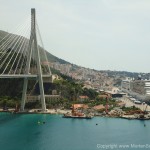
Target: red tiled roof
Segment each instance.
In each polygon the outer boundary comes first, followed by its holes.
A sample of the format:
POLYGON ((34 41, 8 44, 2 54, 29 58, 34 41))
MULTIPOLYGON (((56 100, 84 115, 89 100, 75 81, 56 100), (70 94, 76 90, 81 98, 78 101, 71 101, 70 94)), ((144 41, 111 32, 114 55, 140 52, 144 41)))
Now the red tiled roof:
POLYGON ((88 108, 88 105, 84 104, 74 104, 73 107, 74 105, 74 109, 80 108, 84 108, 84 109, 88 108))
POLYGON ((96 110, 104 109, 106 108, 102 105, 99 105, 92 107, 96 110))

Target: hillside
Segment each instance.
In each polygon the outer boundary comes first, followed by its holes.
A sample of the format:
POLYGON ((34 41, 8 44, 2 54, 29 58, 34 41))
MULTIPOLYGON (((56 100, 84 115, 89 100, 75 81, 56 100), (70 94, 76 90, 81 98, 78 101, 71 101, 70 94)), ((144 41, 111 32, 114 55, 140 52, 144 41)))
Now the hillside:
MULTIPOLYGON (((146 73, 138 73, 134 72, 120 71, 103 70, 102 70, 98 72, 103 73, 107 73, 109 77, 113 77, 117 75, 124 77, 132 77, 137 78, 139 74, 143 76, 144 78, 148 78, 150 75, 150 74, 146 73)), ((48 61, 52 63, 57 63, 67 65, 71 65, 71 63, 64 60, 55 56, 49 52, 47 51, 46 50, 48 61)), ((83 68, 89 70, 91 70, 97 72, 98 70, 91 69, 75 65, 72 65, 72 69, 77 70, 83 68)), ((0 42, 8 33, 8 32, 0 30, 0 42)), ((39 47, 40 49, 42 48, 40 47, 39 47)))
MULTIPOLYGON (((47 51, 46 50, 48 60, 51 62, 59 62, 61 64, 68 64, 70 63, 66 61, 53 55, 47 51)), ((9 33, 1 30, 0 31, 0 41, 9 33)), ((39 47, 40 49, 42 48, 40 47, 39 47)), ((0 42, 0 44, 1 44, 1 43, 0 42)))
MULTIPOLYGON (((75 65, 68 62, 64 60, 53 55, 47 51, 46 50, 48 60, 51 64, 51 68, 52 68, 55 70, 57 70, 63 74, 72 78, 83 82, 86 87, 95 89, 99 90, 101 89, 105 89, 105 90, 109 89, 113 86, 120 86, 121 82, 121 80, 126 78, 127 77, 131 77, 136 79, 140 76, 139 75, 144 79, 149 79, 150 74, 146 73, 136 73, 124 71, 118 71, 102 70, 100 71, 75 65)), ((0 40, 9 33, 2 31, 0 30, 0 40)), ((39 48, 42 52, 42 48, 40 47, 39 48)), ((16 50, 17 52, 17 47, 16 50)))

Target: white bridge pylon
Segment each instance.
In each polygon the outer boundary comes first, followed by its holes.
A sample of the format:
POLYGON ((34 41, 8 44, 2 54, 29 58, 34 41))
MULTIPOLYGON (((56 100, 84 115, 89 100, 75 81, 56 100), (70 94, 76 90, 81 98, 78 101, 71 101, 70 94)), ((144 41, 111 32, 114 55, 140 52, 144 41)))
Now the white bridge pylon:
POLYGON ((46 51, 38 45, 37 38, 37 32, 38 28, 36 20, 36 13, 34 8, 32 8, 31 11, 31 22, 30 39, 25 38, 25 37, 12 34, 8 35, 0 41, 0 78, 22 78, 24 79, 22 95, 21 106, 21 111, 24 111, 26 99, 27 90, 28 84, 28 80, 33 78, 37 80, 39 84, 40 94, 40 98, 42 107, 42 111, 45 112, 46 110, 45 95, 44 93, 43 78, 51 78, 51 72, 47 58, 46 53, 46 51))

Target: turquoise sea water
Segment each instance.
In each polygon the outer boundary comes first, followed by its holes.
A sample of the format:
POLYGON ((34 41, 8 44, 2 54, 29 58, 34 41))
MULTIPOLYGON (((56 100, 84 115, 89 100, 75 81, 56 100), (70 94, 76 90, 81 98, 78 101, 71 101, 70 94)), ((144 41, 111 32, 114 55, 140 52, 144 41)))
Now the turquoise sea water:
POLYGON ((90 120, 78 119, 68 119, 64 118, 60 115, 52 115, 32 114, 14 115, 6 113, 0 113, 0 150, 82 150, 117 149, 150 149, 150 137, 150 121, 128 120, 123 119, 107 118, 96 117, 90 120), (135 148, 132 144, 136 144, 134 145, 140 144, 141 146, 147 144, 145 148, 135 148), (45 121, 45 124, 38 124, 37 121, 45 121), (123 144, 124 148, 120 148, 123 144), (115 145, 113 148, 113 143, 115 145), (143 125, 146 124, 146 127, 143 125))

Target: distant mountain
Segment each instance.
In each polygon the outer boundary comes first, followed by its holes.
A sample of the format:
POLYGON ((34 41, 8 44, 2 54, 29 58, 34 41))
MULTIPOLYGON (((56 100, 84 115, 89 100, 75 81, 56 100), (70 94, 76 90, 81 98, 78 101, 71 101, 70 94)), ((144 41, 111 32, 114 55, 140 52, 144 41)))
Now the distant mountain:
POLYGON ((47 51, 46 50, 48 60, 51 62, 59 62, 61 64, 70 64, 70 63, 64 60, 53 55, 47 51))
POLYGON ((135 72, 122 71, 118 71, 104 70, 99 71, 102 73, 107 73, 109 77, 115 77, 119 76, 125 78, 126 77, 128 77, 136 79, 142 78, 140 79, 145 79, 149 80, 150 78, 150 73, 145 73, 139 72, 141 73, 135 72))

